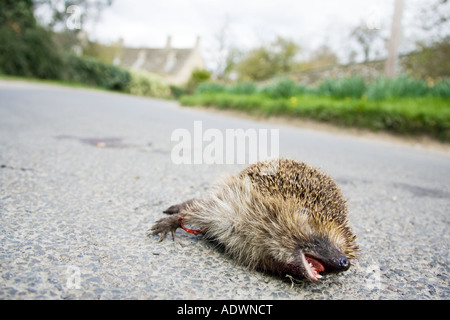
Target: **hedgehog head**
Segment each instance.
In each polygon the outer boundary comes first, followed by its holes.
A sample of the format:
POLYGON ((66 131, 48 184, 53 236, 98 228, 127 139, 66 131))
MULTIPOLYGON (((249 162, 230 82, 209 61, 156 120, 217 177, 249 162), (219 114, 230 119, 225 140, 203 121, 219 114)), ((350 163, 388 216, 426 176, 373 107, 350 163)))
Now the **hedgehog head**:
POLYGON ((345 271, 350 268, 352 259, 356 259, 359 249, 355 242, 356 237, 347 223, 346 212, 335 215, 326 213, 322 210, 305 209, 295 210, 285 202, 283 208, 272 208, 279 213, 272 215, 271 223, 265 223, 268 227, 267 231, 273 240, 266 243, 268 247, 266 261, 271 261, 267 269, 276 270, 280 273, 303 277, 311 281, 318 281, 324 273, 335 273, 345 271))
POLYGON ((302 223, 295 226, 295 230, 291 230, 291 234, 295 236, 290 242, 292 245, 291 249, 293 253, 290 259, 287 263, 287 269, 296 274, 300 274, 309 280, 316 281, 323 277, 320 273, 335 273, 345 271, 349 269, 351 265, 351 260, 355 259, 359 249, 355 242, 356 237, 348 225, 346 218, 342 220, 338 220, 331 215, 324 215, 317 211, 310 214, 304 213, 300 214, 299 220, 303 220, 302 223))

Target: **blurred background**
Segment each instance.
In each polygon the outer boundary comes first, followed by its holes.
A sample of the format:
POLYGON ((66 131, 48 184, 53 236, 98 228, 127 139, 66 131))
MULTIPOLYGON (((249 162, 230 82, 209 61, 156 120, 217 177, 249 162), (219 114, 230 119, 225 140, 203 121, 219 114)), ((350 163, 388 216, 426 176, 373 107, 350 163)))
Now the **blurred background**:
POLYGON ((205 105, 260 114, 307 118, 347 126, 382 130, 404 135, 426 135, 441 141, 450 141, 450 3, 446 0, 341 0, 294 1, 204 0, 0 0, 0 73, 3 78, 18 77, 46 79, 74 85, 81 84, 138 95, 179 100, 182 105, 205 105))

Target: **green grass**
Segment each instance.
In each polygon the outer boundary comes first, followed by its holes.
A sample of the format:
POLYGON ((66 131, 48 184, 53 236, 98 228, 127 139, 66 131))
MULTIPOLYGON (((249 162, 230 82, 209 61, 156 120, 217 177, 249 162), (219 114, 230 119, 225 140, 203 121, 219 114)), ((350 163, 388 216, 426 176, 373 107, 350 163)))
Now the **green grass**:
POLYGON ((342 99, 325 96, 320 96, 309 94, 297 95, 293 97, 275 99, 263 93, 244 95, 225 93, 205 93, 180 97, 181 104, 188 106, 213 106, 220 109, 233 109, 260 115, 276 115, 306 118, 331 123, 342 126, 380 130, 406 135, 427 135, 442 141, 450 141, 450 99, 428 96, 421 97, 391 98, 380 100, 370 100, 363 96, 359 99, 346 98, 342 99))

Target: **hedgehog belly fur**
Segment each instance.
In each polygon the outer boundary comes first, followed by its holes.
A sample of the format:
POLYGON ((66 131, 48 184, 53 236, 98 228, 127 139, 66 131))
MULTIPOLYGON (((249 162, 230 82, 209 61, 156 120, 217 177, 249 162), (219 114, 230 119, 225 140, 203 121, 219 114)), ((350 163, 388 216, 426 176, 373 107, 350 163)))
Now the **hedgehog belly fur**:
MULTIPOLYGON (((268 198, 263 196, 248 177, 242 178, 233 176, 221 179, 207 199, 194 202, 186 211, 185 222, 206 231, 205 236, 214 240, 223 245, 227 253, 241 263, 251 268, 260 268, 267 269, 273 258, 283 261, 288 260, 292 254, 291 248, 295 246, 294 230, 289 230, 290 224, 283 222, 284 215, 276 210, 282 210, 286 211, 293 208, 294 204, 276 197, 268 198)), ((311 232, 308 225, 306 216, 298 215, 295 218, 297 225, 295 232, 303 231, 303 236, 311 232)))

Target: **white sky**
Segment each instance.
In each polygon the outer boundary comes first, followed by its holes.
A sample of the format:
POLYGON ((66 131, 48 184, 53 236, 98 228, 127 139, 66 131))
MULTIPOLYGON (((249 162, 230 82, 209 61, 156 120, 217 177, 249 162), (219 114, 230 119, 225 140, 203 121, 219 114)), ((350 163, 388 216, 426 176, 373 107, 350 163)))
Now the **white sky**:
MULTIPOLYGON (((247 0, 115 0, 112 6, 105 10, 95 28, 88 28, 91 39, 107 43, 123 38, 126 45, 136 47, 164 47, 169 34, 172 38, 172 47, 192 47, 195 43, 197 35, 201 37, 201 48, 207 60, 217 48, 215 36, 228 18, 229 22, 227 33, 228 44, 246 50, 271 41, 278 35, 289 38, 297 43, 307 52, 324 44, 329 45, 344 59, 349 50, 348 36, 351 28, 362 22, 367 23, 374 22, 380 25, 384 35, 388 37, 395 0, 261 0, 257 1, 247 0)), ((403 24, 410 25, 414 19, 413 9, 429 0, 405 0, 405 8, 403 24)), ((404 39, 414 37, 414 31, 406 30, 404 39)))

